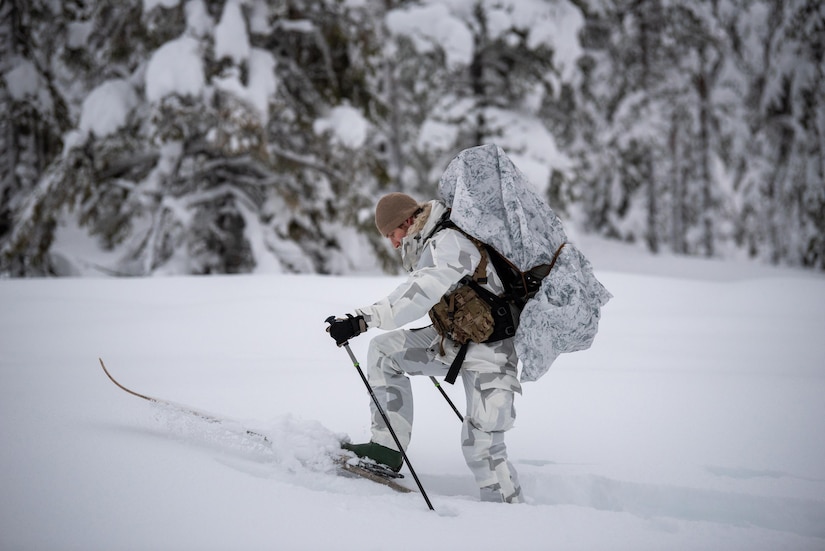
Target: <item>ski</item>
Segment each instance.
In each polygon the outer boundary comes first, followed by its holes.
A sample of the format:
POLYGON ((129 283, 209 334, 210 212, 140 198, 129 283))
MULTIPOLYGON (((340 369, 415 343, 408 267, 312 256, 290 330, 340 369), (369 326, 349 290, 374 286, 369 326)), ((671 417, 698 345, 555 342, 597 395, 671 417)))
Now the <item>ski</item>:
MULTIPOLYGON (((113 377, 106 367, 102 359, 99 358, 100 365, 108 378, 120 389, 134 396, 162 406, 174 409, 213 424, 231 425, 241 426, 239 423, 231 419, 214 415, 188 406, 163 399, 139 393, 123 385, 113 377)), ((246 435, 254 438, 266 443, 270 443, 269 438, 265 435, 255 431, 244 428, 241 429, 246 435)))
MULTIPOLYGON (((386 486, 398 492, 409 493, 413 491, 395 481, 404 476, 384 466, 363 460, 347 454, 343 454, 333 458, 336 468, 336 475, 352 478, 363 478, 386 486)), ((185 405, 168 400, 140 393, 127 387, 114 378, 101 358, 99 358, 100 365, 109 380, 122 390, 131 395, 161 406, 190 415, 209 423, 228 426, 240 427, 240 432, 261 442, 272 445, 270 439, 264 434, 245 428, 235 420, 210 413, 185 405)))

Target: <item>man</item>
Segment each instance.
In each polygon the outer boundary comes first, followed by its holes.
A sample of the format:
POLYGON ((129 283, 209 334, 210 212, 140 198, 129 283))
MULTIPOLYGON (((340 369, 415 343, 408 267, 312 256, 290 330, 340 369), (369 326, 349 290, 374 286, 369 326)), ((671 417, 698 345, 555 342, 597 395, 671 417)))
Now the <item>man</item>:
MULTIPOLYGON (((375 220, 378 230, 401 252, 403 265, 410 274, 406 281, 388 295, 372 305, 355 310, 355 315, 336 319, 327 329, 339 345, 370 328, 392 330, 371 339, 368 354, 368 380, 405 450, 410 441, 413 419, 413 399, 408 375, 445 376, 461 347, 431 326, 419 329, 398 329, 404 325, 423 317, 444 297, 464 284, 462 278, 472 276, 482 261, 482 254, 477 246, 461 232, 439 224, 448 209, 439 200, 421 204, 406 194, 392 193, 381 198, 376 207, 375 220)), ((522 392, 517 377, 517 358, 512 337, 495 342, 469 343, 460 372, 466 395, 467 409, 462 428, 462 452, 479 488, 481 500, 516 503, 522 501, 517 473, 508 459, 503 434, 512 427, 515 419, 514 394, 522 392)), ((370 458, 397 471, 402 467, 402 456, 375 406, 372 404, 372 437, 369 443, 342 445, 361 457, 370 458)), ((491 263, 486 261, 486 283, 481 284, 496 294, 503 293, 502 284, 491 263)))

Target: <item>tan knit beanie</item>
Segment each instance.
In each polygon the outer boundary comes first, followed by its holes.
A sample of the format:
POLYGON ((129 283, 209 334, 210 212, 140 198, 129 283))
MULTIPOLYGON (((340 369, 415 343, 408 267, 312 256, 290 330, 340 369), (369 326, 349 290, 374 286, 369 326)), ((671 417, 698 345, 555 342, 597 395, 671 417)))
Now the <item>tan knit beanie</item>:
POLYGON ((417 201, 410 196, 403 193, 395 192, 384 196, 378 201, 375 211, 375 222, 378 229, 382 236, 386 236, 398 227, 418 210, 420 206, 417 201))

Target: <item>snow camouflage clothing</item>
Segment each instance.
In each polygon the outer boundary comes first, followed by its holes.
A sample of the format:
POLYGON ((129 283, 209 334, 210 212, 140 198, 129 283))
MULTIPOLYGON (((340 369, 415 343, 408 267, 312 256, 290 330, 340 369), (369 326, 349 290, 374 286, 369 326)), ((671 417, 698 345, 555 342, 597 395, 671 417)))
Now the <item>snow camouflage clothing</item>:
POLYGON ((556 251, 565 243, 552 269, 534 298, 528 301, 521 314, 515 337, 515 347, 522 364, 521 382, 535 381, 545 373, 560 354, 589 348, 597 332, 601 308, 612 296, 594 276, 591 264, 577 248, 568 243, 561 221, 541 197, 533 191, 527 180, 499 146, 485 145, 464 150, 448 166, 439 183, 439 195, 451 209, 450 220, 470 235, 491 246, 523 271, 542 264, 551 264, 556 251))
MULTIPOLYGON (((515 419, 514 394, 522 392, 517 376, 517 357, 512 337, 495 343, 470 345, 461 372, 467 405, 462 431, 462 450, 484 500, 521 502, 521 492, 515 467, 507 460, 504 432, 512 427, 515 419)), ((464 276, 472 275, 481 258, 479 251, 468 238, 456 230, 446 229, 430 235, 447 208, 439 201, 428 202, 401 243, 403 265, 412 275, 386 297, 373 305, 355 310, 357 315, 363 315, 368 327, 394 329, 423 317, 443 296, 457 287, 464 276)), ((444 355, 440 355, 441 338, 432 326, 420 329, 400 329, 376 336, 369 342, 367 378, 405 450, 411 439, 413 419, 413 398, 408 375, 445 376, 460 346, 448 339, 444 341, 444 355)), ((393 449, 397 446, 372 402, 372 441, 393 449)), ((488 263, 486 287, 498 294, 504 291, 492 265, 488 263)))

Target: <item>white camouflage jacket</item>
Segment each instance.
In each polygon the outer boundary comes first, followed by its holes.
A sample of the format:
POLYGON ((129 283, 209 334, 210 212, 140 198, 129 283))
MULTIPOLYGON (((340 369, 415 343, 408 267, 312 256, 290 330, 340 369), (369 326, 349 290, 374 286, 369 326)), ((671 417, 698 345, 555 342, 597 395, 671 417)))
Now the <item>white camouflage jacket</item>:
MULTIPOLYGON (((368 327, 392 330, 421 318, 446 294, 455 289, 464 276, 471 276, 481 259, 478 249, 468 238, 458 231, 451 229, 445 229, 429 236, 446 211, 446 206, 438 200, 426 204, 423 211, 402 241, 401 248, 403 265, 410 273, 409 277, 386 297, 369 306, 357 309, 357 314, 363 315, 368 327)), ((491 263, 487 265, 488 283, 484 286, 498 294, 503 293, 503 287, 491 263)), ((454 350, 448 350, 447 355, 439 359, 447 361, 456 354, 454 350)))

